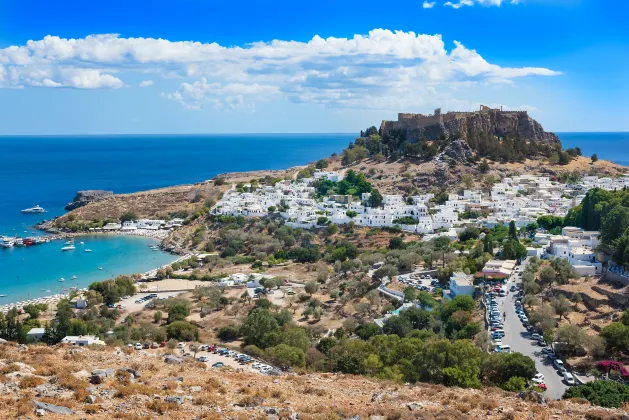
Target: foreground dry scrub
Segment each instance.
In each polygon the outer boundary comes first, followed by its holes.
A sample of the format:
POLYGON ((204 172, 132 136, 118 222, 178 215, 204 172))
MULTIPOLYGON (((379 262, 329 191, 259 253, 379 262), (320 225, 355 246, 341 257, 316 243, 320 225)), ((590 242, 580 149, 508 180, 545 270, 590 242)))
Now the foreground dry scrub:
POLYGON ((523 401, 499 389, 467 390, 424 384, 412 386, 347 375, 325 374, 288 375, 272 377, 226 370, 207 369, 204 364, 189 360, 179 365, 165 364, 161 356, 139 352, 125 352, 110 347, 97 350, 66 347, 20 346, 3 343, 0 347, 0 411, 3 419, 34 415, 33 401, 45 402, 73 409, 73 415, 46 413, 45 418, 145 419, 150 418, 188 419, 193 418, 217 419, 221 418, 244 419, 261 418, 340 419, 355 416, 377 419, 546 419, 622 419, 620 412, 589 407, 581 401, 557 401, 544 405, 523 401), (95 369, 114 369, 97 384, 90 383, 90 376, 95 369), (135 378, 127 369, 141 374, 135 378))

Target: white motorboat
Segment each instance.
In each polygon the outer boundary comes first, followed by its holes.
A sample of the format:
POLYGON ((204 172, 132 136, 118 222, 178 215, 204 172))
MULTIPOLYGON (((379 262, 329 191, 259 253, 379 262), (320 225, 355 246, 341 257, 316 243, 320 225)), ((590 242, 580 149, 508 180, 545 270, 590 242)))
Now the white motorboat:
POLYGON ((0 298, 5 297, 9 296, 6 294, 0 294, 0 298))
POLYGON ((61 278, 57 281, 62 282, 66 281, 65 280, 64 278, 61 278))
POLYGON ((92 250, 88 248, 89 249, 85 249, 85 252, 92 252, 92 250))
POLYGON ((38 205, 35 206, 30 208, 29 208, 21 210, 21 211, 23 214, 27 214, 44 213, 45 211, 46 210, 38 205))
POLYGON ((82 242, 79 242, 80 245, 84 245, 84 242, 80 241, 82 242))
POLYGON ((99 267, 99 270, 103 270, 103 267, 99 267))
POLYGON ((9 248, 13 247, 15 244, 15 238, 14 238, 3 236, 4 237, 0 237, 0 247, 9 248))
POLYGON ((74 275, 72 277, 73 281, 75 279, 77 279, 77 277, 78 276, 74 275))
POLYGON ((60 249, 63 251, 72 251, 76 249, 77 248, 73 245, 67 245, 69 246, 65 246, 60 249))
POLYGON ((71 239, 67 241, 66 240, 65 245, 74 245, 74 241, 75 240, 71 239))

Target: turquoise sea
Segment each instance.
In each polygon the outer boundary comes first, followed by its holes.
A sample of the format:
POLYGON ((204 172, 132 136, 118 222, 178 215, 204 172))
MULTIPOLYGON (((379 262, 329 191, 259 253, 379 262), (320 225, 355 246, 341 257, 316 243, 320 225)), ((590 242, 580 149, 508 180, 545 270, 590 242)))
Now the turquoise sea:
MULTIPOLYGON (((264 134, 260 135, 211 135, 81 136, 0 136, 0 234, 25 236, 38 233, 30 227, 40 220, 64 213, 63 206, 70 201, 79 189, 107 189, 119 194, 172 185, 203 181, 223 172, 265 169, 280 169, 302 164, 339 152, 355 138, 355 134, 264 134), (43 215, 22 215, 20 210, 39 204, 49 211, 43 215)), ((71 286, 85 287, 92 282, 125 273, 143 272, 173 260, 175 256, 151 250, 147 245, 152 241, 144 238, 110 236, 84 238, 85 245, 72 252, 61 252, 62 242, 8 250, 0 249, 0 294, 8 294, 7 298, 0 298, 0 304, 56 293, 71 286), (94 251, 86 254, 82 247, 88 247, 94 251), (62 283, 57 281, 62 277, 66 280, 62 283)), ((565 147, 579 146, 587 157, 596 152, 601 159, 609 159, 629 166, 629 133, 558 133, 565 147)))
MULTIPOLYGON (((38 234, 32 227, 38 221, 64 213, 64 205, 70 201, 79 189, 105 189, 125 193, 179 184, 199 182, 225 172, 264 169, 281 169, 306 163, 342 150, 356 136, 349 134, 263 134, 265 135, 107 136, 0 136, 0 235, 19 236, 38 234), (39 204, 47 210, 46 214, 23 215, 20 210, 39 204)), ((147 245, 156 242, 145 238, 122 236, 91 236, 77 240, 76 251, 61 252, 62 241, 24 248, 0 249, 0 293, 9 295, 0 299, 0 305, 59 292, 72 286, 85 287, 94 281, 103 280, 116 275, 147 271, 174 260, 175 256, 150 249, 147 245), (93 252, 85 253, 83 248, 90 248, 93 252), (85 244, 77 245, 81 239, 85 244)))

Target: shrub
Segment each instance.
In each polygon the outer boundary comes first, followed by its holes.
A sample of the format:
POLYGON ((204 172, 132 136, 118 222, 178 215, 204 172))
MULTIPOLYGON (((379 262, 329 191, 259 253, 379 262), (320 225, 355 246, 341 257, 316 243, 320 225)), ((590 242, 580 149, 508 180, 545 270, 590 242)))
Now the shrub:
POLYGON ((25 376, 22 380, 19 385, 21 389, 31 388, 35 387, 46 382, 46 380, 42 378, 35 376, 25 376))
POLYGON ((166 332, 169 339, 179 339, 185 341, 198 341, 199 337, 199 333, 197 327, 193 325, 186 321, 176 321, 166 326, 166 332))
POLYGON ((564 393, 563 398, 584 398, 596 405, 604 407, 620 407, 629 401, 629 386, 612 381, 597 380, 593 382, 569 388, 564 393))

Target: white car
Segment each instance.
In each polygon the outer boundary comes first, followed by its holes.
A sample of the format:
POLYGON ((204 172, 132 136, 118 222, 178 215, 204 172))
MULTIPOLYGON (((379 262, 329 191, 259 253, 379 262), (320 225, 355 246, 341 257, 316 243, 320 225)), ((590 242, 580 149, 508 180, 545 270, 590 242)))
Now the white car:
POLYGON ((200 362, 208 362, 209 360, 209 358, 205 356, 202 356, 197 359, 200 362))
POLYGON ((520 321, 524 323, 528 322, 528 318, 525 316, 523 316, 520 318, 522 320, 520 321))
POLYGON ((556 359, 554 362, 555 367, 562 373, 566 371, 566 369, 563 363, 560 359, 556 359))
POLYGON ((545 379, 543 374, 539 373, 538 373, 532 378, 532 382, 539 384, 539 383, 543 383, 545 379))
POLYGON ((184 349, 186 347, 186 343, 185 342, 182 342, 178 343, 177 347, 180 349, 184 349))
POLYGON ((570 373, 566 371, 565 373, 564 371, 564 379, 567 385, 572 386, 576 385, 576 383, 573 375, 570 373))
POLYGON ((135 350, 142 350, 142 344, 140 343, 136 343, 135 346, 135 350))

